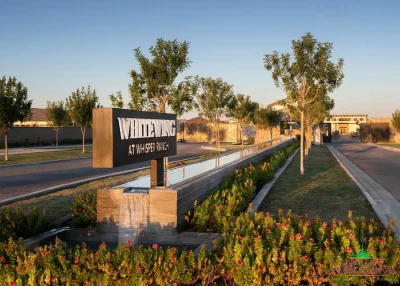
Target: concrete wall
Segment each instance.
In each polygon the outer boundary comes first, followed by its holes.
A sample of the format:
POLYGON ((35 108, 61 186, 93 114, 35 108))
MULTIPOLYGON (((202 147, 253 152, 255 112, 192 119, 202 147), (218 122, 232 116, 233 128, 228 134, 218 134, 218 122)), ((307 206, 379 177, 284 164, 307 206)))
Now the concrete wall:
MULTIPOLYGON (((55 144, 55 131, 50 127, 15 127, 15 128, 9 128, 8 141, 10 147, 15 146, 43 145, 55 144)), ((82 140, 82 136, 81 131, 79 127, 66 127, 61 129, 59 133, 59 144, 80 143, 82 140)), ((92 140, 92 128, 86 128, 85 140, 90 141, 92 140)), ((0 145, 2 146, 4 143, 4 135, 0 135, 0 145)))
MULTIPOLYGON (((178 132, 178 139, 184 139, 188 142, 207 142, 211 143, 211 142, 215 141, 215 129, 213 124, 209 123, 192 123, 190 124, 186 123, 184 127, 184 135, 182 131, 178 132)), ((235 123, 220 123, 220 138, 221 142, 237 142, 240 137, 240 127, 235 123)))
POLYGON ((273 138, 277 138, 281 137, 280 130, 280 126, 273 128, 272 133, 272 138, 271 137, 271 133, 269 130, 257 128, 256 131, 255 138, 255 142, 256 144, 262 142, 264 142, 270 140, 273 138))
POLYGON ((392 124, 392 118, 369 118, 368 121, 368 123, 389 123, 390 129, 390 138, 389 140, 393 142, 400 143, 400 133, 395 130, 392 124))

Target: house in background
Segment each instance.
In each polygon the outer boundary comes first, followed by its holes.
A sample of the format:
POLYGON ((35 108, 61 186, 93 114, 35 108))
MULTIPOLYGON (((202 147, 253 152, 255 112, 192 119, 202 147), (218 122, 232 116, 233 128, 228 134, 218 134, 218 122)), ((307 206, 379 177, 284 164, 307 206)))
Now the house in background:
POLYGON ((330 123, 331 127, 332 133, 336 131, 340 134, 342 135, 347 134, 358 132, 360 127, 359 124, 366 123, 368 122, 368 115, 366 114, 342 114, 338 115, 332 115, 323 122, 326 123, 330 123))
POLYGON ((30 118, 25 121, 21 123, 20 121, 15 122, 13 126, 16 127, 47 127, 49 126, 46 120, 46 116, 45 115, 46 109, 44 108, 31 108, 31 114, 30 118))
POLYGON ((267 107, 271 108, 274 110, 279 111, 283 114, 282 115, 280 123, 280 134, 284 134, 286 135, 290 134, 292 135, 296 134, 290 131, 295 130, 299 130, 300 126, 296 121, 292 120, 291 116, 290 116, 288 108, 283 104, 283 100, 279 100, 275 102, 268 105, 267 107))

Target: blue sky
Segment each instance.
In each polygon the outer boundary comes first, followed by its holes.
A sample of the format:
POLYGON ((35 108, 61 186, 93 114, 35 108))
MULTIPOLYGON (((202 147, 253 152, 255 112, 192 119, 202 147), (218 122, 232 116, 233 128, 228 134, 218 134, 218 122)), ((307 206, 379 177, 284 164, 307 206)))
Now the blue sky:
POLYGON ((291 40, 299 38, 307 32, 311 32, 319 41, 329 41, 334 43, 333 58, 343 57, 345 61, 343 85, 332 95, 336 102, 335 113, 367 113, 371 116, 390 116, 395 109, 400 107, 400 58, 399 54, 400 40, 400 1, 338 1, 171 1, 92 1, 86 0, 52 1, 12 1, 0 0, 0 26, 1 30, 0 53, 0 75, 15 76, 27 86, 34 107, 45 107, 47 100, 63 100, 78 87, 90 85, 97 90, 102 106, 109 106, 108 94, 121 90, 127 99, 127 86, 130 81, 129 70, 138 68, 131 50, 140 46, 145 53, 158 37, 190 41, 190 58, 194 63, 182 76, 193 75, 220 77, 234 86, 235 92, 247 94, 260 104, 267 104, 284 97, 283 93, 273 85, 270 73, 263 67, 263 55, 272 51, 291 52, 291 40))

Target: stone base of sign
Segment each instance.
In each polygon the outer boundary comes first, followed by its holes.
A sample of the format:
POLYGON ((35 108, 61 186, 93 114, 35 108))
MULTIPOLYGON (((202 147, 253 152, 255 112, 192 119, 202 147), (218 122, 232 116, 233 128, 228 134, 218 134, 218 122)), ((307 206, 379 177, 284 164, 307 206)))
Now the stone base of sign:
POLYGON ((265 156, 272 153, 276 150, 293 142, 293 139, 284 139, 279 143, 265 149, 259 151, 249 156, 217 168, 174 185, 169 188, 158 187, 144 191, 119 188, 102 189, 97 191, 97 212, 98 230, 105 232, 118 232, 122 229, 128 233, 130 228, 133 232, 139 231, 141 235, 162 234, 175 234, 181 231, 186 225, 185 216, 193 209, 195 202, 200 203, 206 198, 209 192, 219 186, 225 179, 228 174, 232 173, 236 169, 261 160, 265 156))

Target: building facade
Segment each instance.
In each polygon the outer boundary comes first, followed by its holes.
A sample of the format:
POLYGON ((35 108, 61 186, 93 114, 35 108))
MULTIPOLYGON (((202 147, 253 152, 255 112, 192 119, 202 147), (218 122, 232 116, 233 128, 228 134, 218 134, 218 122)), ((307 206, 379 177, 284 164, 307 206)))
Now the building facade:
POLYGON ((326 123, 330 123, 332 132, 337 132, 340 134, 349 134, 354 133, 359 131, 359 124, 368 122, 368 115, 366 114, 334 114, 336 115, 332 115, 323 122, 326 123))

